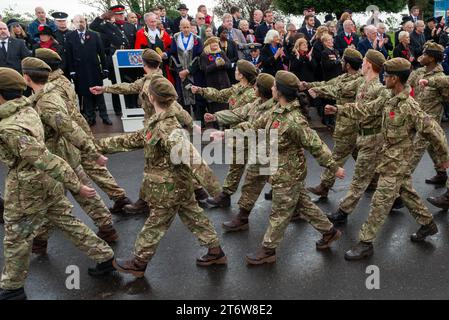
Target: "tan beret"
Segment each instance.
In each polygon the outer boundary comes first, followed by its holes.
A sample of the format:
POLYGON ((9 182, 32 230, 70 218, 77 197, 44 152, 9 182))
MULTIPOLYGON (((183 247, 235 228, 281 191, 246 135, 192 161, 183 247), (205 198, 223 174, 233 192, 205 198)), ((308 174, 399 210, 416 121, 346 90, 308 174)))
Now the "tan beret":
POLYGON ((275 79, 272 75, 266 73, 262 73, 258 75, 256 82, 258 86, 263 88, 269 90, 273 87, 275 79))
POLYGON ((410 71, 411 69, 411 63, 407 60, 403 58, 393 58, 384 63, 384 69, 385 73, 394 73, 399 72, 410 71))
POLYGON ((160 98, 164 101, 176 100, 178 97, 177 93, 174 87, 171 82, 162 75, 158 74, 155 74, 155 75, 151 77, 151 80, 149 88, 151 94, 160 98))
POLYGON ((206 41, 205 39, 204 46, 207 46, 213 43, 215 43, 219 44, 219 40, 220 41, 218 37, 212 36, 214 37, 209 37, 206 41))
POLYGON ((39 48, 35 50, 35 57, 44 61, 62 61, 62 59, 57 52, 47 48, 39 48))
POLYGON ((256 68, 251 62, 244 60, 239 60, 237 63, 237 67, 240 73, 247 78, 247 80, 251 82, 252 81, 257 77, 258 73, 257 69, 256 68))
POLYGON ((162 62, 162 58, 161 57, 157 52, 151 49, 145 49, 142 54, 142 56, 143 60, 150 61, 152 61, 160 63, 162 62))
POLYGON ((424 48, 423 53, 425 53, 429 51, 433 52, 442 53, 444 52, 444 47, 441 45, 433 41, 428 41, 424 44, 424 48))
POLYGON ((351 48, 346 48, 344 51, 343 55, 343 59, 346 58, 354 59, 362 61, 363 60, 363 56, 362 55, 358 50, 351 48))
POLYGON ((27 86, 23 77, 15 70, 10 68, 0 67, 0 88, 7 90, 21 90, 21 91, 25 90, 27 86))
POLYGON ((384 56, 381 52, 378 51, 373 49, 369 49, 364 57, 368 60, 373 64, 379 67, 381 69, 386 60, 384 56))
POLYGON ((275 78, 276 83, 278 83, 284 86, 285 87, 292 89, 298 89, 299 91, 299 87, 300 81, 296 75, 290 72, 282 70, 281 70, 276 73, 275 78))
POLYGON ((51 72, 52 70, 45 62, 40 59, 32 57, 28 57, 22 60, 22 69, 24 72, 27 71, 46 71, 51 72))

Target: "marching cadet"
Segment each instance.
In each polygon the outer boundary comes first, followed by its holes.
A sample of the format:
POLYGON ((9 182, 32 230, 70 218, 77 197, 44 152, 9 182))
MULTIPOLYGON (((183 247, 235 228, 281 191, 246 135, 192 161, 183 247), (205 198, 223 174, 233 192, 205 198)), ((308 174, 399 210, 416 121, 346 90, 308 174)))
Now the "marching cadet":
POLYGON ((146 163, 144 170, 143 195, 146 202, 150 204, 151 210, 150 214, 138 236, 135 244, 134 257, 129 260, 115 259, 114 266, 119 272, 130 273, 137 277, 143 277, 148 263, 151 258, 155 253, 157 246, 178 213, 182 221, 199 240, 202 245, 209 248, 207 254, 197 259, 197 264, 201 266, 208 266, 214 264, 227 264, 227 259, 220 246, 219 239, 213 226, 196 201, 193 188, 193 178, 195 174, 189 161, 176 163, 171 156, 186 146, 189 152, 195 152, 194 147, 185 136, 181 126, 177 119, 178 108, 173 105, 178 96, 175 89, 171 83, 161 75, 154 75, 148 87, 144 89, 154 107, 155 112, 145 123, 145 130, 134 133, 99 140, 98 143, 101 149, 107 153, 129 151, 136 149, 144 148, 146 163))
MULTIPOLYGON (((145 74, 143 78, 139 79, 133 83, 124 83, 103 87, 98 86, 90 88, 91 92, 94 94, 110 93, 127 95, 132 94, 139 94, 139 98, 144 112, 144 122, 147 122, 151 116, 155 113, 154 108, 149 99, 147 92, 153 75, 157 74, 161 74, 160 66, 162 62, 161 56, 155 51, 151 49, 145 49, 142 54, 143 66, 145 74)), ((204 176, 205 185, 209 192, 215 196, 221 192, 221 187, 217 179, 210 168, 205 163, 196 170, 200 170, 199 174, 204 176)), ((148 213, 149 207, 147 203, 143 200, 144 194, 141 188, 139 195, 139 199, 133 204, 129 204, 124 207, 125 214, 137 214, 148 213)), ((178 111, 176 115, 179 122, 184 126, 190 130, 194 129, 193 121, 188 112, 183 109, 181 105, 175 103, 174 105, 178 111)), ((201 185, 195 183, 195 195, 198 202, 203 203, 208 199, 208 194, 201 185)))
MULTIPOLYGON (((80 153, 79 149, 85 152, 92 161, 97 160, 100 165, 105 165, 107 158, 98 153, 97 148, 87 134, 72 120, 64 106, 64 102, 54 89, 55 85, 47 83, 51 69, 46 63, 39 59, 31 57, 22 60, 22 70, 26 83, 34 92, 32 99, 32 105, 38 113, 44 126, 45 134, 45 142, 50 151, 67 161, 74 170, 83 184, 89 185, 90 181, 87 175, 84 171, 80 163, 80 153)), ((114 227, 111 214, 99 195, 86 199, 74 193, 73 195, 75 199, 94 222, 99 229, 98 236, 108 242, 115 242, 118 238, 118 234, 114 227)), ((52 225, 48 223, 43 226, 41 233, 37 236, 33 242, 33 252, 42 254, 46 253, 47 245, 52 225)))
MULTIPOLYGON (((229 109, 233 110, 255 100, 254 90, 254 86, 258 72, 255 66, 247 60, 239 60, 236 67, 235 76, 238 83, 229 88, 218 90, 211 87, 203 88, 195 86, 191 87, 192 93, 199 94, 208 100, 229 104, 229 109)), ((241 164, 237 164, 235 150, 233 151, 233 162, 230 167, 222 188, 223 190, 218 196, 208 199, 207 203, 212 206, 225 208, 230 207, 231 199, 231 195, 237 191, 241 178, 245 170, 245 163, 241 164)))
MULTIPOLYGON (((49 76, 48 82, 54 85, 54 91, 58 93, 63 100, 67 111, 72 120, 93 140, 95 139, 89 125, 86 120, 82 115, 77 106, 76 99, 76 94, 70 81, 64 75, 60 67, 62 59, 56 52, 45 48, 41 48, 36 50, 35 54, 36 58, 41 59, 51 67, 52 71, 49 76)), ((88 154, 81 152, 81 164, 87 174, 108 196, 114 203, 113 207, 109 209, 113 214, 122 213, 124 206, 131 203, 131 200, 127 197, 124 189, 118 186, 114 178, 106 167, 98 165, 97 162, 90 159, 88 154)))
MULTIPOLYGON (((246 256, 247 263, 257 265, 267 263, 272 263, 276 261, 276 249, 282 240, 286 228, 293 215, 299 210, 302 216, 308 221, 322 234, 322 238, 315 244, 318 250, 329 248, 330 244, 341 236, 341 232, 337 230, 319 208, 312 202, 305 189, 304 182, 306 175, 306 164, 304 154, 304 148, 308 150, 321 165, 332 170, 338 178, 344 178, 344 169, 339 167, 335 162, 329 149, 321 140, 316 132, 309 127, 306 118, 302 115, 298 101, 300 81, 294 74, 286 71, 277 71, 275 78, 275 83, 272 89, 273 97, 277 102, 271 113, 266 112, 249 125, 248 129, 266 129, 269 137, 271 129, 278 129, 278 163, 275 171, 269 178, 273 192, 273 202, 269 222, 269 226, 264 236, 261 248, 255 252, 246 256)), ((215 138, 216 134, 211 134, 215 138)))
MULTIPOLYGON (((426 237, 436 234, 438 230, 431 214, 413 188, 411 174, 411 168, 408 164, 413 154, 413 149, 415 134, 418 133, 430 141, 439 156, 439 167, 446 169, 449 165, 449 151, 444 133, 438 123, 429 115, 422 111, 418 103, 410 95, 410 87, 406 84, 411 71, 411 63, 403 58, 394 58, 384 63, 385 78, 386 86, 391 92, 387 95, 382 95, 374 101, 362 104, 358 103, 339 106, 338 113, 361 120, 371 117, 378 113, 382 114, 382 128, 383 142, 380 159, 376 170, 379 174, 378 186, 373 196, 369 216, 363 225, 359 234, 359 243, 345 253, 345 260, 358 260, 371 256, 374 252, 373 243, 380 228, 383 224, 396 198, 400 196, 413 217, 420 226, 417 232, 411 235, 411 240, 415 242, 424 241, 426 237)), ((326 112, 331 111, 326 106, 326 112)))
MULTIPOLYGON (((309 89, 309 94, 314 98, 318 97, 335 100, 337 105, 342 105, 349 102, 354 102, 358 91, 353 88, 348 88, 347 84, 362 77, 362 73, 359 71, 363 62, 363 57, 358 50, 348 48, 344 50, 343 59, 343 69, 345 73, 326 82, 316 82, 308 83, 302 82, 301 85, 305 89, 309 89)), ((357 133, 354 129, 355 124, 352 119, 342 117, 337 114, 335 128, 333 133, 334 145, 332 152, 334 159, 340 167, 343 167, 348 158, 352 153, 355 160, 357 154, 356 149, 357 133)), ((321 197, 327 198, 329 190, 332 188, 335 182, 335 176, 333 172, 326 170, 321 174, 321 181, 318 186, 306 188, 308 191, 321 197)))
POLYGON ((32 106, 32 102, 21 94, 27 85, 21 75, 12 69, 0 68, 0 159, 10 168, 6 179, 5 198, 5 207, 4 263, 0 283, 0 300, 13 299, 26 299, 24 284, 29 268, 32 241, 41 227, 48 222, 60 229, 67 238, 90 258, 97 262, 97 266, 89 269, 89 274, 99 276, 113 271, 112 261, 114 254, 111 248, 91 230, 71 213, 72 206, 64 194, 64 187, 80 197, 86 198, 95 196, 95 190, 82 184, 75 173, 65 161, 53 154, 46 148, 44 140, 44 130, 39 116, 32 106))

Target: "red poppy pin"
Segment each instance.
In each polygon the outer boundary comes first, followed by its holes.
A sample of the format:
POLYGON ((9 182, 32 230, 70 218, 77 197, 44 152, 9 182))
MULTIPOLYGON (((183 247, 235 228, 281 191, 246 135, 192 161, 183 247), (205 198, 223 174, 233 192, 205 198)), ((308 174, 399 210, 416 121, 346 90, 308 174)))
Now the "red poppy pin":
POLYGON ((230 105, 233 106, 236 104, 236 99, 232 98, 234 99, 230 99, 229 102, 230 105))
POLYGON ((276 129, 279 128, 280 124, 280 122, 278 121, 274 121, 272 125, 272 128, 276 129))
POLYGON ((394 110, 393 112, 392 110, 389 114, 390 119, 393 120, 394 120, 395 114, 394 110))
POLYGON ((86 35, 85 38, 87 40, 91 39, 90 38, 90 35, 86 35))
POLYGON ((214 57, 211 55, 209 55, 209 58, 208 58, 210 62, 214 61, 214 57))
POLYGON ((151 139, 152 135, 152 133, 151 132, 147 132, 146 139, 148 141, 151 139))
POLYGON ((41 24, 38 28, 38 32, 39 30, 40 32, 44 30, 44 26, 42 25, 41 24))
POLYGON ((198 41, 196 38, 194 41, 194 45, 197 46, 198 45, 198 41))

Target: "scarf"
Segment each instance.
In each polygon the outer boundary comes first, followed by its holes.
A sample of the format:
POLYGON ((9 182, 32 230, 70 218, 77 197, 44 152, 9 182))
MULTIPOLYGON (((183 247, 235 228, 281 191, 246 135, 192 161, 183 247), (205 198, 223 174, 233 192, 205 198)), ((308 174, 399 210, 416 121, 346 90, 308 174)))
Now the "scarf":
POLYGON ((57 50, 53 46, 55 43, 53 39, 48 40, 50 41, 45 42, 41 41, 40 43, 40 47, 43 48, 51 49, 52 50, 56 52, 57 50))

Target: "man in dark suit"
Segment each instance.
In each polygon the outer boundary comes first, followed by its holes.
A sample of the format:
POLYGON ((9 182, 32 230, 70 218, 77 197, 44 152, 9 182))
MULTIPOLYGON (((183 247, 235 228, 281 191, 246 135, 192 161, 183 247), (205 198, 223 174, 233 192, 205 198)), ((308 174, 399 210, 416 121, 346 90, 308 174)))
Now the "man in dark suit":
POLYGON ((139 22, 139 17, 136 13, 132 12, 130 12, 127 17, 127 22, 134 26, 136 32, 142 28, 143 27, 139 22))
POLYGON ((413 6, 410 10, 410 15, 409 17, 411 22, 416 23, 419 19, 420 21, 419 17, 420 13, 420 8, 417 6, 413 6))
POLYGON ((365 26, 365 30, 367 38, 359 42, 357 49, 364 57, 365 55, 369 49, 374 49, 382 53, 385 57, 386 58, 388 57, 388 53, 384 46, 383 39, 378 39, 377 29, 374 25, 370 25, 366 27, 365 26))
POLYGON ((311 44, 311 40, 315 34, 316 31, 315 26, 315 17, 312 15, 306 15, 304 19, 305 25, 298 30, 299 33, 303 33, 309 44, 311 44))
POLYGON ((188 13, 189 10, 185 4, 180 4, 177 9, 179 11, 180 15, 180 16, 175 19, 173 25, 173 34, 180 32, 180 27, 179 29, 180 23, 180 21, 183 19, 188 19, 190 22, 192 19, 193 18, 189 16, 188 13))
POLYGON ((248 61, 249 61, 259 69, 262 63, 260 53, 260 44, 251 44, 249 47, 250 51, 250 55, 245 59, 248 61))
MULTIPOLYGON (((311 7, 304 10, 304 16, 312 15, 314 18, 315 24, 314 22, 314 27, 317 28, 321 26, 321 22, 319 20, 316 16, 316 12, 314 7, 311 7)), ((306 21, 304 19, 302 26, 303 28, 306 24, 306 21)))
POLYGON ((356 49, 359 43, 359 38, 357 34, 353 32, 354 28, 354 23, 350 20, 346 20, 343 24, 343 32, 338 33, 335 38, 335 47, 339 52, 340 55, 343 56, 344 50, 349 47, 356 49))
POLYGON ((108 116, 103 95, 93 95, 88 88, 103 85, 103 79, 109 74, 106 65, 105 52, 100 38, 98 34, 86 29, 86 21, 84 17, 80 16, 76 16, 74 20, 77 26, 76 30, 70 33, 67 37, 67 61, 71 77, 74 81, 75 85, 75 89, 78 94, 83 113, 90 125, 95 125, 96 120, 95 108, 98 107, 100 116, 105 124, 112 125, 112 123, 108 116))
MULTIPOLYGON (((117 5, 110 8, 108 12, 104 13, 101 17, 97 17, 90 25, 90 29, 99 33, 103 39, 106 39, 108 46, 104 48, 105 50, 107 62, 107 69, 111 71, 109 74, 109 78, 114 85, 116 83, 116 79, 112 61, 112 57, 116 50, 125 49, 134 49, 136 37, 136 30, 134 26, 125 21, 124 15, 125 11, 125 7, 121 5, 117 5), (108 22, 114 16, 114 23, 108 22)), ((137 108, 137 95, 126 95, 125 100, 127 108, 137 108)), ((121 116, 122 112, 118 95, 112 95, 113 107, 116 115, 121 116)), ((130 83, 137 80, 138 75, 131 72, 127 74, 130 83)))
POLYGON ((173 35, 174 25, 173 21, 168 17, 166 15, 166 11, 165 7, 161 6, 156 7, 159 9, 160 13, 160 19, 163 24, 166 31, 171 35, 173 35))
POLYGON ((264 13, 264 22, 260 24, 257 28, 255 33, 256 41, 261 44, 265 43, 264 42, 265 37, 268 31, 269 30, 274 29, 274 15, 272 11, 267 9, 264 13))
POLYGON ((27 48, 24 40, 19 39, 11 38, 7 26, 4 22, 0 22, 0 67, 6 67, 11 68, 21 73, 21 60, 31 55, 31 52, 27 48))

